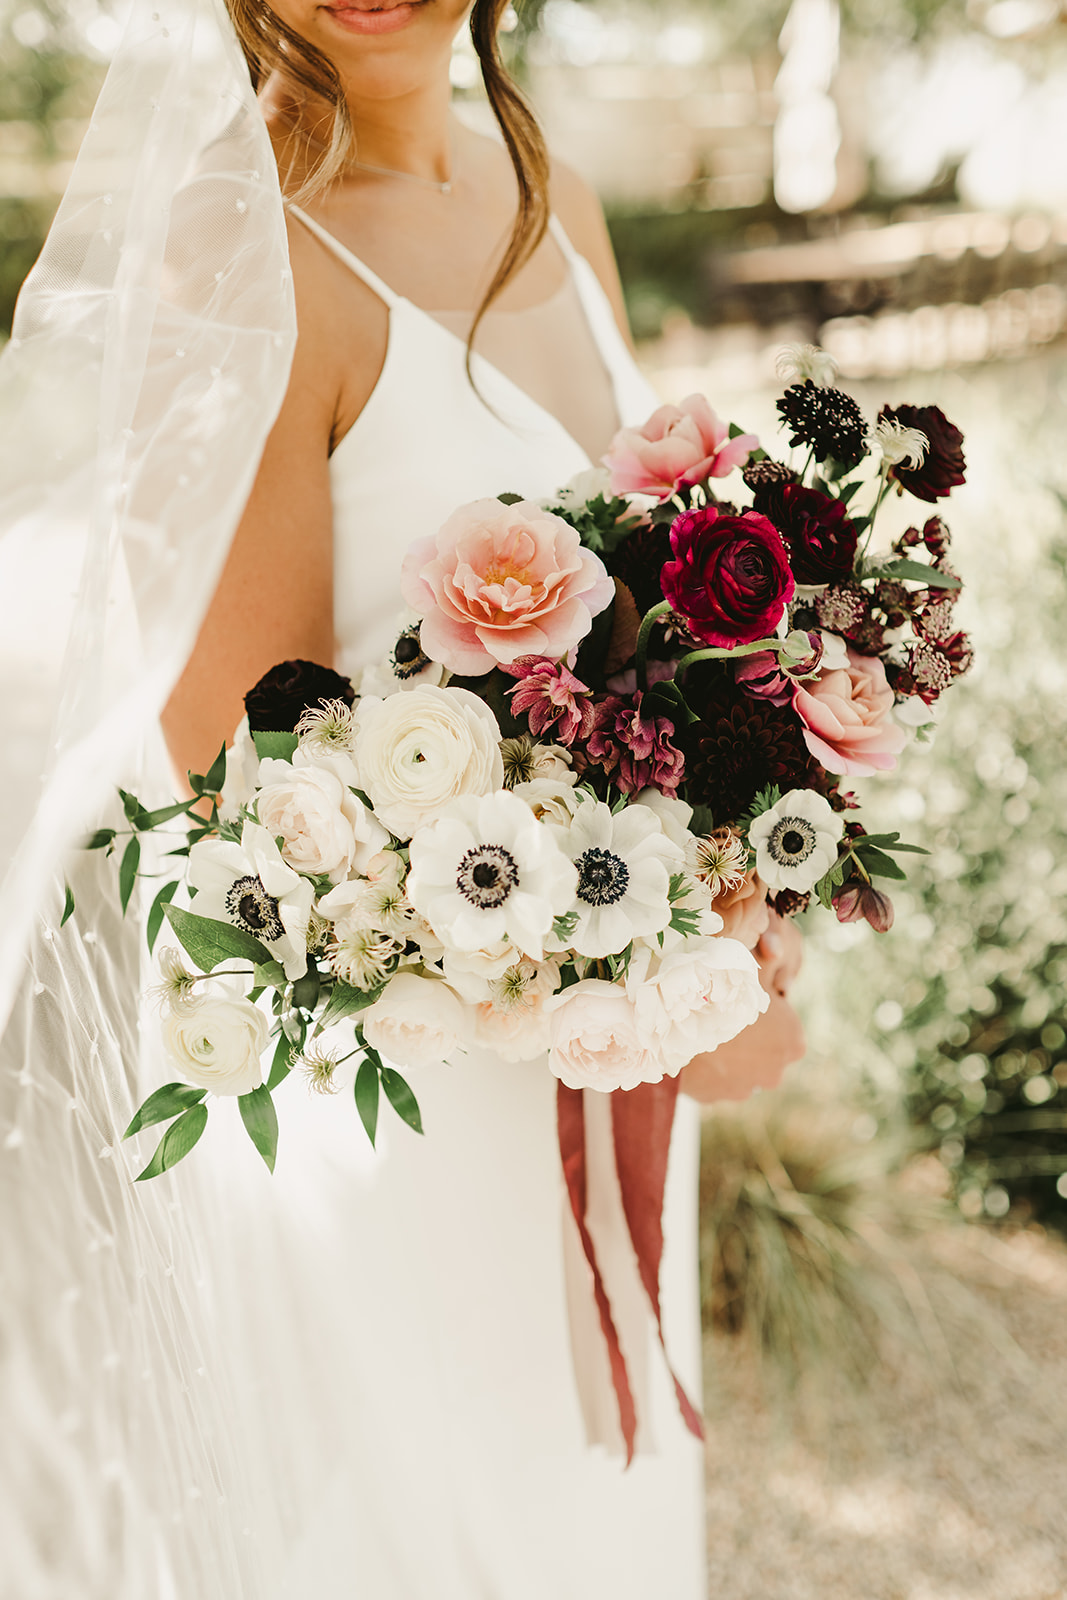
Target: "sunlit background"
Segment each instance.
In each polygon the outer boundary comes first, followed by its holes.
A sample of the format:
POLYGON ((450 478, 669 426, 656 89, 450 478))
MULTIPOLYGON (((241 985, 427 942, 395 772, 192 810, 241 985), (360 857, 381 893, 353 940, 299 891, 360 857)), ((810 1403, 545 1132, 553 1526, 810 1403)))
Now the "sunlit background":
MULTIPOLYGON (((948 701, 933 743, 914 747, 893 777, 863 786, 872 826, 895 828, 932 851, 915 862, 890 935, 810 916, 803 998, 812 1048, 775 1108, 768 1097, 708 1122, 704 1261, 711 1346, 743 1327, 780 1364, 803 1363, 796 1325, 831 1362, 853 1328, 874 1322, 908 1344, 876 1292, 882 1277, 901 1288, 907 1317, 921 1325, 932 1293, 905 1247, 875 1245, 913 1230, 915 1195, 953 1206, 986 1241, 1019 1240, 1004 1282, 1067 1292, 1033 1241, 1067 1225, 1067 819, 1062 772, 1067 736, 1067 537, 1067 20, 1056 0, 853 0, 692 0, 536 0, 508 20, 507 48, 540 113, 552 147, 594 182, 607 208, 643 364, 667 399, 698 390, 778 454, 773 354, 787 340, 822 343, 871 418, 881 403, 938 404, 966 432, 969 473, 948 515, 977 665, 948 701)), ((752 1459, 746 1469, 768 1478, 764 1564, 711 1531, 721 1593, 737 1600, 878 1596, 933 1600, 1024 1600, 1067 1592, 1063 1510, 1034 1511, 1031 1530, 988 1557, 974 1485, 947 1490, 934 1433, 905 1440, 899 1420, 881 1417, 882 1437, 896 1439, 885 1498, 842 1489, 823 1457, 752 1459), (815 1528, 842 1547, 841 1567, 809 1583, 791 1567, 815 1528), (907 1525, 923 1547, 898 1574, 878 1539, 907 1525), (954 1534, 930 1520, 943 1501, 954 1534), (882 1551, 867 1573, 858 1554, 882 1551)), ((124 12, 100 0, 8 0, 0 37, 0 323, 5 324, 67 175, 124 12)), ((1050 1419, 1007 1434, 999 1389, 987 1422, 1031 1474, 1057 1472, 1050 1419)), ((459 41, 452 64, 455 93, 470 119, 487 117, 470 42, 459 41)), ((759 1429, 747 1395, 733 1392, 716 1425, 751 1455, 759 1429)), ((729 1521, 736 1486, 711 1453, 712 1508, 729 1521)), ((967 1446, 974 1483, 1003 1466, 974 1434, 967 1446)), ((994 1339, 990 1363, 1012 1365, 994 1339)))

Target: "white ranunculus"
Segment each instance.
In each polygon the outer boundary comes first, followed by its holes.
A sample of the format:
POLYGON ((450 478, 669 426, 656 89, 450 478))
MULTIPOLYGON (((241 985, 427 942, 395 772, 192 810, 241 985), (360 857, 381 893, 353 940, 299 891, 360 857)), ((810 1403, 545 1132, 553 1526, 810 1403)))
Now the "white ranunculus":
POLYGON ((441 962, 446 979, 467 1004, 477 1005, 489 999, 491 982, 502 977, 520 956, 510 940, 504 939, 486 948, 470 951, 446 948, 441 962))
POLYGON ((604 802, 588 800, 581 805, 568 829, 547 825, 574 864, 578 874, 576 897, 569 910, 578 913, 570 945, 584 956, 595 958, 621 953, 633 939, 666 930, 671 918, 669 891, 671 874, 684 869, 684 851, 664 833, 658 816, 650 808, 632 803, 614 814, 604 802))
POLYGON ((288 979, 300 978, 307 970, 307 933, 314 895, 313 885, 284 861, 274 839, 265 828, 249 820, 243 826, 241 843, 208 837, 191 848, 188 864, 188 883, 196 892, 190 908, 195 914, 235 925, 259 939, 284 968, 288 979))
POLYGON ((503 786, 503 764, 499 748, 500 730, 490 708, 474 694, 462 689, 425 686, 385 699, 360 700, 356 714, 356 762, 361 782, 380 821, 400 839, 409 839, 417 829, 430 822, 458 795, 487 795, 503 786))
POLYGON ((674 1075, 698 1054, 712 1051, 750 1026, 768 1007, 769 997, 759 982, 759 967, 753 956, 739 941, 724 937, 693 937, 662 953, 647 947, 634 953, 625 982, 633 1004, 638 1034, 652 1055, 661 1061, 663 1074, 674 1075))
POLYGON ((400 1066, 420 1066, 448 1062, 464 1051, 472 1039, 472 1019, 455 991, 444 981, 401 969, 388 982, 381 996, 361 1014, 359 1019, 368 1043, 388 1060, 400 1066))
POLYGON ((227 749, 225 779, 219 795, 219 818, 224 821, 236 821, 241 807, 249 804, 257 782, 259 760, 246 715, 236 730, 232 746, 227 749))
POLYGON ((654 787, 647 787, 633 795, 631 803, 645 806, 657 816, 664 832, 670 840, 686 853, 694 839, 690 826, 694 808, 681 799, 666 795, 654 787))
POLYGON ((199 994, 169 1008, 162 1023, 163 1042, 167 1055, 184 1080, 219 1095, 242 1095, 258 1088, 262 1084, 261 1056, 269 1041, 269 1020, 248 1000, 214 994, 199 994))
POLYGON ((576 785, 577 775, 573 769, 569 751, 561 745, 534 743, 531 753, 532 782, 548 781, 570 786, 576 785))
POLYGON ((408 893, 413 905, 427 920, 448 949, 472 951, 487 949, 508 938, 518 952, 540 959, 554 920, 572 904, 577 880, 575 870, 552 836, 556 831, 539 823, 525 804, 512 793, 503 791, 482 796, 464 796, 452 801, 437 821, 417 831, 411 842, 408 893))
POLYGON ((824 797, 809 789, 797 789, 787 793, 772 807, 758 816, 749 826, 749 842, 756 852, 756 872, 772 894, 786 889, 805 894, 830 870, 837 858, 837 848, 845 822, 824 797))
POLYGON ((638 1030, 633 1002, 623 986, 598 979, 584 979, 544 1002, 549 1016, 550 1040, 549 1067, 567 1087, 608 1092, 636 1087, 640 1082, 656 1082, 664 1075, 658 1057, 650 1051, 638 1030))
POLYGON ((269 758, 260 763, 256 811, 261 823, 275 839, 281 838, 281 856, 294 870, 310 876, 327 875, 335 884, 384 847, 389 837, 383 827, 326 763, 305 758, 300 764, 269 758))
POLYGON ((575 790, 572 776, 570 781, 553 778, 538 778, 516 785, 511 792, 528 806, 538 821, 554 823, 564 827, 569 826, 582 800, 582 793, 575 790))

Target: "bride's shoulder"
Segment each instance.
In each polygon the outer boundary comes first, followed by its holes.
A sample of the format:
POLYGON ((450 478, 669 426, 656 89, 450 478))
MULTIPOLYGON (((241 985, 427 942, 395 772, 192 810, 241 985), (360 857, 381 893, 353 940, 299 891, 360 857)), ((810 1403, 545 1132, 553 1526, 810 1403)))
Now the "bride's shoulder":
POLYGON ((613 249, 602 205, 592 186, 573 167, 553 157, 550 168, 550 201, 552 209, 574 247, 591 264, 611 303, 620 329, 629 342, 630 337, 623 295, 613 249))

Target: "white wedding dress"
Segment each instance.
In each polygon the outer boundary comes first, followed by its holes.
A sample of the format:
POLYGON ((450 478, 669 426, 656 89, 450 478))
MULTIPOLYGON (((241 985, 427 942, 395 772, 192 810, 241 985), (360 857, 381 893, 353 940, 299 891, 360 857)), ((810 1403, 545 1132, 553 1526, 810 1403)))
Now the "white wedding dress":
MULTIPOLYGON (((605 1097, 586 1095, 592 1224, 642 1417, 635 1462, 625 1469, 589 1277, 566 1202, 555 1129, 555 1083, 543 1060, 516 1066, 483 1056, 409 1073, 427 1132, 419 1139, 383 1105, 378 1152, 371 1152, 350 1097, 313 1097, 295 1072, 277 1092, 281 1132, 276 1175, 268 1176, 228 1101, 214 1103, 206 1137, 183 1166, 148 1185, 128 1184, 140 1164, 115 1138, 136 1092, 122 1077, 132 1047, 88 997, 81 1030, 70 1019, 79 998, 139 981, 115 959, 126 938, 112 915, 100 912, 110 965, 83 984, 77 957, 65 956, 63 931, 38 942, 23 1002, 12 1023, 13 1059, 29 1059, 25 1033, 54 992, 63 1020, 39 1072, 2 1079, 8 1141, 3 1197, 17 1217, 19 1148, 80 1125, 56 1145, 56 1159, 78 1162, 78 1213, 34 1216, 35 1259, 4 1285, 9 1317, 23 1316, 19 1371, 4 1393, 20 1408, 7 1439, 33 1443, 23 1470, 9 1459, 1 1482, 14 1488, 0 1530, 11 1559, 2 1600, 485 1600, 704 1600, 702 1450, 684 1428, 633 1261, 613 1177, 605 1097)), ((402 551, 464 501, 507 490, 541 498, 590 463, 563 425, 493 365, 475 355, 471 389, 457 336, 389 288, 320 231, 320 235, 390 306, 388 357, 368 406, 333 454, 338 664, 348 671, 380 657, 391 641, 402 551)), ((696 1232, 697 1110, 680 1099, 665 1206, 664 1315, 670 1357, 691 1396, 700 1397, 696 1232)), ((657 401, 632 362, 596 277, 555 228, 623 421, 642 421, 657 401)))

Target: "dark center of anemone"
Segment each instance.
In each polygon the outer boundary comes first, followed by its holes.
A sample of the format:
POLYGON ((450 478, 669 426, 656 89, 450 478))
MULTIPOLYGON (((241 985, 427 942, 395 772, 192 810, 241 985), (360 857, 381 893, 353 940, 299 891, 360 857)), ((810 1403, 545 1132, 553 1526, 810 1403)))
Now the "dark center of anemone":
POLYGON ((420 625, 416 623, 404 630, 397 639, 392 652, 392 665, 395 676, 403 680, 415 676, 429 665, 429 659, 422 650, 421 644, 420 625))
POLYGON ((804 819, 795 817, 781 819, 769 836, 768 847, 773 858, 779 865, 795 865, 807 860, 816 847, 817 835, 815 828, 804 819))
POLYGON ((257 876, 247 876, 234 881, 226 896, 225 904, 230 920, 247 932, 269 943, 283 937, 285 930, 280 918, 277 899, 268 894, 257 876))
POLYGON ((593 907, 616 904, 627 892, 630 877, 629 870, 624 860, 616 854, 597 847, 591 847, 578 858, 575 864, 579 873, 577 897, 593 907))
POLYGON ((500 845, 480 845, 466 852, 459 864, 456 881, 457 889, 471 903, 480 909, 495 909, 502 905, 519 882, 518 867, 512 855, 500 845))

